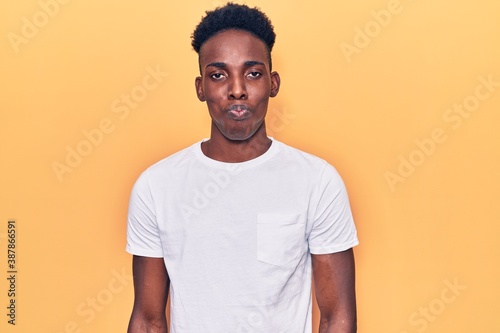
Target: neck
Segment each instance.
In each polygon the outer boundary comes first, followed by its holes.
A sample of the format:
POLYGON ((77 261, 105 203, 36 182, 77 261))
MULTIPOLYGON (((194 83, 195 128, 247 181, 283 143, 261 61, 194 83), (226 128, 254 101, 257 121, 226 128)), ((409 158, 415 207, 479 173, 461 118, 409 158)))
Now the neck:
POLYGON ((229 140, 217 130, 212 130, 212 132, 209 140, 202 143, 201 149, 206 156, 212 159, 223 162, 234 163, 244 162, 255 158, 263 154, 268 150, 272 143, 272 140, 268 138, 266 132, 264 124, 261 128, 249 138, 245 140, 229 140))

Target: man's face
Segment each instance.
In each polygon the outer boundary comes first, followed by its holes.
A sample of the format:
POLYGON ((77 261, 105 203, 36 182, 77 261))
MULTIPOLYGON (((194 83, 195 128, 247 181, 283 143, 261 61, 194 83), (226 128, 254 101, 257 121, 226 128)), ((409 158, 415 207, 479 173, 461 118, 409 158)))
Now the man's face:
POLYGON ((206 101, 212 121, 212 138, 223 136, 227 139, 240 141, 249 139, 258 131, 265 136, 265 129, 264 120, 267 110, 269 98, 276 96, 279 90, 280 79, 278 73, 270 72, 267 48, 264 42, 248 32, 237 30, 228 30, 217 34, 205 42, 200 49, 200 57, 201 77, 197 77, 195 82, 197 94, 200 101, 206 101))

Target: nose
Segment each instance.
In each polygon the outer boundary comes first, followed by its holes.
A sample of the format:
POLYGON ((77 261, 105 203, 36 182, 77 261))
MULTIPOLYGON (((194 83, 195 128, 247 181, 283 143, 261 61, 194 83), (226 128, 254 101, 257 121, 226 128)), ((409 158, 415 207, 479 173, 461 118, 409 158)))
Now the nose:
POLYGON ((229 85, 228 90, 228 95, 229 99, 234 99, 238 100, 241 99, 245 99, 247 98, 247 94, 245 82, 243 78, 242 78, 237 77, 232 79, 229 85))

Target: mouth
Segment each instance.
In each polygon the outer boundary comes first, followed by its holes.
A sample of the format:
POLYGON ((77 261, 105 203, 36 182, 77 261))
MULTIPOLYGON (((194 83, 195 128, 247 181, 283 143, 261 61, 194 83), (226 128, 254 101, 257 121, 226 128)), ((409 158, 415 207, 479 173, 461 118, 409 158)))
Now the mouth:
POLYGON ((232 105, 227 111, 229 118, 239 121, 246 119, 250 117, 251 113, 250 109, 247 106, 243 105, 232 105))

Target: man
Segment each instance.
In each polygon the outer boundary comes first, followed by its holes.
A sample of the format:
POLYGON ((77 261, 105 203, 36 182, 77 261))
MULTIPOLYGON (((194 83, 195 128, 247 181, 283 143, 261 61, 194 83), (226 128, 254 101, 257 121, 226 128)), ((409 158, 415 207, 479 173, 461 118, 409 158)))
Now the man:
POLYGON ((271 51, 276 37, 268 17, 255 8, 230 3, 206 15, 193 33, 192 46, 199 55, 200 76, 195 79, 197 98, 206 103, 212 120, 210 138, 197 143, 151 166, 139 177, 132 192, 129 210, 127 251, 133 254, 135 300, 128 333, 167 333, 166 304, 169 292, 171 299, 170 333, 229 333, 238 332, 285 333, 311 333, 311 274, 314 278, 317 300, 321 314, 320 333, 356 332, 356 315, 353 248, 358 242, 345 188, 335 169, 323 160, 290 147, 267 136, 265 122, 269 98, 278 95, 281 77, 271 67, 271 51))

